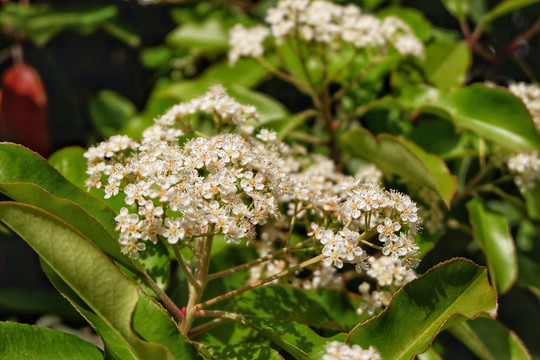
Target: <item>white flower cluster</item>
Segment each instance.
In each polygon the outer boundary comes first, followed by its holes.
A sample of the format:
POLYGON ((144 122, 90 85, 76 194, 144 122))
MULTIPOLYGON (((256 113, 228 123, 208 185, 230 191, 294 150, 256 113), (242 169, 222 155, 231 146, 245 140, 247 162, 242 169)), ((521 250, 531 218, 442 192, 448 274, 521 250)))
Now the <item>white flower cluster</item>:
MULTIPOLYGON (((353 5, 341 6, 328 1, 320 0, 283 0, 278 2, 277 6, 268 10, 266 20, 277 43, 281 43, 288 37, 297 37, 308 42, 316 42, 329 44, 335 49, 343 42, 358 48, 373 48, 383 51, 392 46, 396 48, 400 53, 420 57, 424 56, 424 45, 414 34, 411 28, 399 18, 393 16, 389 16, 381 20, 370 14, 363 14, 359 8, 353 5)), ((237 26, 232 29, 230 43, 232 48, 229 54, 229 59, 232 64, 243 56, 260 56, 263 52, 262 43, 269 33, 262 26, 257 26, 252 30, 237 26)))
POLYGON ((108 183, 105 187, 106 195, 116 195, 120 189, 124 192, 126 205, 137 205, 138 213, 131 213, 124 207, 116 218, 120 232, 120 242, 124 247, 123 251, 136 258, 144 246, 138 244, 139 239, 156 243, 160 234, 173 244, 184 239, 188 239, 210 232, 223 233, 227 242, 239 243, 242 238, 253 236, 254 226, 264 224, 270 218, 277 216, 278 212, 276 197, 284 175, 275 161, 239 135, 223 133, 209 139, 201 137, 189 141, 182 147, 176 143, 166 141, 142 142, 130 155, 126 156, 124 163, 106 159, 91 168, 91 177, 97 177, 95 170, 97 166, 107 178, 108 183), (114 183, 114 193, 109 192, 114 183))
POLYGON ((357 314, 362 314, 367 311, 369 315, 373 315, 377 309, 388 305, 392 295, 397 289, 415 279, 416 275, 413 270, 402 266, 400 261, 388 256, 382 256, 378 258, 371 256, 368 260, 370 267, 366 272, 368 276, 376 280, 378 290, 370 291, 371 285, 364 281, 359 287, 359 291, 362 295, 362 302, 357 310, 357 314))
POLYGON ((536 181, 540 180, 540 155, 536 152, 531 152, 529 153, 519 153, 508 160, 508 167, 512 172, 516 173, 515 182, 519 189, 523 192, 530 188, 534 187, 536 181))
POLYGON ((146 141, 157 141, 161 140, 172 141, 183 134, 174 126, 184 125, 186 128, 186 122, 192 114, 206 114, 221 122, 218 126, 231 125, 239 129, 244 133, 251 133, 254 129, 247 125, 246 121, 250 119, 258 120, 259 114, 254 106, 241 104, 227 94, 222 85, 215 85, 205 94, 186 103, 181 103, 172 107, 163 115, 155 120, 155 125, 146 130, 144 136, 146 141))
POLYGON ((365 164, 367 165, 360 166, 357 170, 355 176, 359 181, 363 182, 367 182, 377 184, 381 182, 383 174, 374 164, 365 164))
POLYGON ((255 26, 250 28, 246 28, 240 24, 236 24, 230 31, 230 35, 229 44, 231 45, 231 49, 228 55, 230 64, 234 64, 242 57, 257 57, 262 56, 264 52, 263 41, 267 38, 270 33, 269 29, 263 26, 255 26))
POLYGON ((333 229, 312 223, 312 235, 324 246, 322 252, 325 256, 324 264, 328 266, 333 265, 340 269, 345 262, 356 264, 357 272, 370 268, 366 261, 367 255, 361 244, 361 233, 374 232, 378 233, 378 240, 383 244, 382 253, 396 260, 401 259, 404 267, 417 267, 419 260, 415 259, 418 249, 413 237, 418 231, 420 226, 416 203, 411 200, 409 196, 393 191, 386 191, 371 183, 358 183, 344 193, 342 200, 337 202, 334 214, 336 221, 333 229))
MULTIPOLYGON (((420 260, 415 259, 418 249, 413 238, 420 226, 416 204, 406 195, 393 191, 385 191, 373 183, 364 183, 358 179, 338 173, 330 160, 321 156, 309 156, 299 149, 290 148, 278 140, 274 132, 263 129, 255 136, 223 133, 210 137, 198 137, 181 144, 179 137, 185 135, 180 129, 191 115, 197 113, 211 114, 221 125, 231 122, 233 126, 242 127, 248 117, 257 118, 255 109, 238 103, 227 96, 222 87, 214 87, 205 95, 188 103, 175 106, 143 132, 143 139, 138 143, 125 136, 116 136, 88 150, 85 155, 88 161, 88 187, 104 187, 105 198, 122 194, 126 204, 116 219, 123 252, 134 258, 138 258, 139 252, 145 250, 147 242, 156 243, 160 236, 172 244, 181 241, 187 243, 195 238, 209 234, 223 234, 226 242, 239 243, 242 238, 254 243, 258 225, 265 225, 272 218, 273 236, 281 241, 277 248, 288 242, 292 229, 288 229, 291 217, 301 219, 307 229, 321 244, 325 265, 341 268, 345 262, 355 264, 358 272, 369 268, 368 256, 363 246, 379 247, 367 241, 377 235, 383 254, 402 262, 404 266, 415 267, 420 260), (290 211, 285 216, 279 211, 288 206, 290 211)), ((297 285, 311 288, 328 284, 328 271, 313 267, 310 279, 300 279, 297 285)), ((276 273, 295 264, 296 259, 289 254, 266 264, 258 273, 276 273)), ((267 246, 261 255, 266 255, 271 247, 258 239, 257 244, 267 246)))
POLYGON ((380 360, 382 359, 374 347, 370 346, 368 349, 364 349, 360 346, 355 344, 351 346, 345 344, 338 341, 334 341, 329 343, 325 346, 326 353, 323 355, 322 360, 380 360))
POLYGON ((536 129, 540 132, 540 86, 536 84, 531 84, 523 82, 519 82, 510 84, 508 88, 514 95, 521 99, 527 108, 531 115, 535 125, 536 129))

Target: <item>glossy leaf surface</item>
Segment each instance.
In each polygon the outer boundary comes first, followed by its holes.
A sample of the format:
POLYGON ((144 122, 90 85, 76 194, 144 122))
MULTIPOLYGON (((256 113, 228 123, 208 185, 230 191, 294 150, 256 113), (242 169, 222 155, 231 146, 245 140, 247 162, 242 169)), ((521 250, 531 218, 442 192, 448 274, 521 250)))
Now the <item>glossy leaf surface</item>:
POLYGON ((522 102, 506 90, 501 88, 493 88, 480 84, 475 84, 465 87, 440 91, 435 88, 425 86, 407 89, 398 100, 405 106, 422 111, 430 112, 440 116, 450 118, 457 127, 470 130, 480 136, 508 149, 518 151, 529 151, 540 150, 540 138, 535 129, 530 115, 522 102))
MULTIPOLYGON (((29 183, 37 185, 58 198, 66 199, 77 203, 98 220, 111 234, 115 234, 115 229, 116 223, 114 219, 116 214, 112 209, 102 202, 88 193, 67 181, 64 177, 41 157, 35 153, 17 144, 5 143, 0 143, 0 183, 29 183)), ((24 200, 14 199, 15 200, 24 202, 24 200)))
POLYGON ((515 333, 507 328, 497 320, 479 318, 456 325, 448 330, 461 341, 479 358, 483 360, 523 360, 532 359, 526 347, 515 333))
POLYGON ((93 360, 104 359, 101 351, 94 345, 81 339, 74 335, 65 333, 57 330, 30 325, 10 322, 0 322, 0 358, 5 359, 20 360, 24 359, 41 360, 57 359, 60 360, 93 360))
POLYGON ((373 345, 385 360, 400 359, 411 359, 414 355, 426 351, 437 334, 443 329, 459 322, 466 318, 475 318, 479 316, 486 316, 495 317, 497 309, 497 296, 489 284, 486 270, 465 259, 454 259, 438 265, 416 280, 406 285, 394 295, 388 307, 377 316, 361 324, 350 332, 347 343, 360 345, 366 347, 373 345))
MULTIPOLYGON (((146 359, 174 359, 172 353, 160 345, 143 342, 135 334, 131 327, 131 317, 139 300, 144 301, 140 296, 140 288, 117 268, 100 250, 78 231, 60 219, 44 211, 29 205, 8 202, 0 204, 0 217, 4 223, 23 238, 78 296, 102 319, 108 324, 118 338, 122 340, 126 348, 135 358, 146 359)), ((176 343, 180 346, 185 345, 182 354, 183 358, 188 359, 192 357, 179 332, 175 333, 176 343)))
POLYGON ((451 174, 443 161, 436 156, 428 153, 413 143, 395 137, 387 134, 379 134, 376 138, 366 130, 362 128, 356 128, 349 131, 343 135, 343 141, 345 146, 353 155, 369 161, 373 163, 384 172, 398 175, 434 190, 448 206, 454 193, 456 184, 455 177, 451 174))
POLYGON ((508 291, 515 281, 517 277, 518 271, 516 253, 515 247, 508 223, 504 216, 487 210, 479 200, 473 199, 466 204, 469 211, 470 221, 473 227, 473 233, 475 238, 486 255, 491 279, 498 291, 502 293, 508 291))
POLYGON ((428 79, 431 83, 441 88, 461 85, 464 81, 471 62, 471 54, 469 49, 465 42, 449 42, 440 40, 432 43, 426 48, 426 57, 423 66, 428 79))

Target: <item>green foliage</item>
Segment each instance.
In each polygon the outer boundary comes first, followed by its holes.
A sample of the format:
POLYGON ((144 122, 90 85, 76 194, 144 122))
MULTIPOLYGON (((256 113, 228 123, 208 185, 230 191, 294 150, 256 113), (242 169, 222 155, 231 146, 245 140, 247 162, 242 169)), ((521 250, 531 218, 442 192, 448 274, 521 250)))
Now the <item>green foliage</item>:
POLYGON ((486 359, 501 360, 505 359, 520 360, 531 359, 530 355, 520 339, 514 332, 508 329, 497 320, 478 318, 479 319, 470 320, 452 327, 449 330, 453 335, 469 347, 474 354, 483 360, 486 359))
POLYGON ((432 43, 426 48, 426 58, 423 66, 428 79, 433 85, 442 88, 462 85, 466 78, 471 61, 471 53, 465 42, 451 42, 440 40, 432 43))
POLYGON ((48 5, 32 5, 13 3, 4 5, 0 13, 0 25, 14 32, 22 34, 39 46, 43 46, 59 33, 68 30, 76 31, 82 34, 89 34, 101 27, 113 35, 133 46, 137 46, 140 42, 138 35, 128 26, 121 22, 117 17, 117 10, 115 6, 110 6, 86 8, 58 9, 48 5))
POLYGON ((479 84, 475 84, 468 86, 454 89, 442 90, 427 86, 408 89, 399 99, 401 103, 410 108, 428 112, 444 117, 450 118, 458 128, 463 128, 472 131, 478 135, 508 149, 516 151, 532 151, 540 149, 540 138, 535 130, 529 114, 521 101, 505 90, 492 88, 479 84), (498 106, 504 103, 504 107, 498 106))
POLYGON ((351 130, 343 136, 344 143, 347 148, 352 154, 365 159, 375 164, 382 170, 389 173, 397 174, 407 179, 428 187, 434 190, 448 206, 454 193, 456 184, 455 179, 450 173, 444 162, 436 156, 426 152, 413 143, 385 134, 381 134, 374 138, 367 130, 360 128, 351 130))
MULTIPOLYGON (((134 358, 147 359, 158 358, 169 359, 174 358, 170 351, 151 342, 143 342, 132 330, 131 317, 135 309, 134 323, 138 316, 136 305, 144 315, 147 311, 161 312, 156 303, 146 299, 146 295, 139 290, 137 285, 117 268, 91 241, 67 223, 51 214, 33 206, 16 203, 5 202, 0 204, 0 217, 4 223, 28 242, 40 256, 43 261, 78 295, 85 304, 110 326, 116 337, 122 340, 123 344, 134 358)), ((145 326, 139 331, 143 337, 149 332, 151 336, 156 332, 145 319, 145 326)), ((186 359, 192 358, 187 346, 181 349, 181 356, 186 359)), ((178 345, 181 334, 176 330, 174 343, 178 345)), ((151 321, 161 321, 160 317, 153 315, 151 321)), ((158 332, 158 336, 162 337, 162 332, 158 332)))
POLYGON ((419 279, 408 284, 395 294, 388 308, 379 315, 361 324, 350 333, 347 340, 348 343, 359 344, 365 347, 372 345, 378 349, 384 359, 410 359, 416 354, 424 352, 429 346, 434 337, 443 329, 462 321, 466 318, 474 318, 481 316, 495 317, 497 309, 496 294, 488 283, 486 270, 469 261, 462 259, 455 259, 439 265, 432 269, 419 279))
POLYGON ((89 114, 94 125, 100 136, 105 137, 109 137, 121 133, 128 123, 136 114, 136 108, 131 102, 115 92, 108 90, 101 90, 94 98, 90 100, 89 107, 89 114))
POLYGON ((3 345, 0 349, 0 357, 8 359, 19 360, 31 358, 38 360, 53 359, 66 360, 70 359, 77 360, 77 359, 86 360, 103 359, 103 355, 98 348, 74 335, 51 329, 44 328, 23 324, 8 322, 0 322, 0 340, 3 345))
MULTIPOLYGON (((261 22, 274 1, 163 5, 177 25, 161 42, 146 44, 136 57, 146 69, 145 89, 136 89, 137 101, 107 89, 95 93, 85 107, 96 137, 105 138, 124 133, 139 142, 144 129, 173 105, 200 97, 212 86, 222 84, 233 99, 256 108, 261 119, 247 123, 257 129, 272 129, 289 148, 267 142, 264 146, 297 156, 294 163, 276 161, 276 166, 304 170, 328 155, 334 162, 307 176, 317 184, 317 189, 302 189, 304 198, 276 205, 283 216, 253 225, 249 246, 225 243, 223 229, 206 228, 207 234, 181 238, 177 246, 169 243, 163 225, 156 244, 137 238, 119 238, 116 218, 122 206, 136 214, 139 203, 127 206, 124 193, 105 200, 101 189, 86 190, 87 164, 82 147, 65 147, 46 160, 22 146, 0 143, 0 236, 12 231, 34 248, 51 283, 91 325, 105 343, 103 351, 73 336, 53 330, 3 321, 0 327, 0 358, 21 359, 23 353, 33 358, 178 359, 321 359, 331 341, 377 348, 383 359, 439 359, 455 355, 434 339, 446 329, 480 359, 529 359, 540 355, 535 339, 540 292, 540 244, 540 184, 521 189, 512 183, 517 172, 506 163, 514 153, 540 151, 540 140, 531 106, 502 87, 476 81, 504 78, 505 59, 514 60, 528 75, 535 74, 526 57, 513 56, 519 44, 488 37, 511 13, 522 14, 539 0, 471 1, 445 0, 429 6, 444 8, 459 21, 450 24, 464 33, 442 28, 420 10, 366 0, 361 13, 375 10, 373 21, 395 16, 407 24, 380 43, 363 47, 343 40, 320 41, 315 37, 305 40, 304 28, 279 41, 267 36, 262 56, 242 58, 232 65, 227 60, 230 29, 236 24, 251 26, 261 22), (350 260, 330 276, 340 284, 306 291, 315 275, 313 263, 291 269, 304 261, 322 261, 320 236, 309 227, 325 214, 319 225, 338 231, 331 216, 339 217, 346 199, 329 192, 324 204, 310 203, 316 194, 344 183, 335 175, 343 170, 350 173, 369 162, 384 174, 376 179, 410 196, 424 221, 409 239, 420 248, 411 259, 393 254, 404 264, 422 259, 415 281, 387 287, 369 271, 357 272, 350 260), (123 253, 137 242, 146 246, 136 260, 123 253), (382 298, 371 311, 357 311, 361 304, 374 303, 379 290, 382 298), (406 32, 412 42, 398 45, 398 37, 406 32), (406 48, 415 45, 425 46, 423 55, 406 48), (500 320, 493 320, 498 311, 497 294, 501 294, 500 320), (462 258, 447 260, 456 255, 487 265, 487 269, 462 258), (303 207, 300 217, 291 216, 296 206, 303 207), (286 247, 311 240, 305 248, 286 247), (253 283, 257 276, 273 285, 253 283), (138 102, 143 94, 149 94, 144 105, 138 102)), ((137 25, 123 21, 122 6, 69 7, 7 3, 0 11, 0 23, 6 35, 44 47, 61 31, 87 35, 102 30, 135 48, 142 42, 137 25)), ((358 245, 371 260, 388 257, 392 242, 376 227, 387 217, 396 217, 400 227, 407 227, 396 202, 382 214, 372 211, 340 228, 360 232, 358 245)), ((0 306, 18 314, 56 313, 68 319, 77 315, 58 298, 43 295, 39 290, 13 287, 0 290, 0 306)), ((217 112, 190 114, 179 120, 183 132, 179 142, 213 135, 217 112)), ((138 170, 121 179, 121 187, 145 178, 138 170)), ((238 189, 243 204, 251 211, 256 202, 238 189)), ((227 198, 200 198, 205 206, 213 199, 223 206, 227 198)), ((240 224, 243 210, 227 219, 240 224)), ((210 174, 208 168, 194 166, 202 177, 210 174)), ((170 202, 153 196, 155 206, 170 202)), ((155 159, 166 160, 170 155, 163 151, 155 159)), ((104 187, 109 175, 104 170, 101 180, 104 187)), ((534 36, 535 24, 523 39, 534 36)), ((173 215, 191 222, 188 214, 173 215)), ((167 217, 174 212, 165 205, 167 217)))
POLYGON ((473 227, 474 236, 485 253, 487 258, 490 271, 491 280, 494 285, 495 289, 502 293, 507 292, 516 280, 518 271, 517 264, 516 251, 513 238, 510 233, 509 225, 504 216, 486 210, 480 201, 473 199, 467 203, 471 223, 473 227))

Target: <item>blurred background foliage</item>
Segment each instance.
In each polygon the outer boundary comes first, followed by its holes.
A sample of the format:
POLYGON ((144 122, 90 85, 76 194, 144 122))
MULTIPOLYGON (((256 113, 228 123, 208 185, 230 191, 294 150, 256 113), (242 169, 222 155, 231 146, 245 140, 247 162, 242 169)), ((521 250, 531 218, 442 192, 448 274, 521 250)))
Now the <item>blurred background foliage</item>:
MULTIPOLYGON (((309 98, 281 80, 271 77, 252 59, 243 59, 232 68, 227 64, 228 31, 236 22, 248 25, 263 21, 262 16, 276 2, 272 0, 188 1, 68 1, 3 2, 0 11, 0 73, 5 73, 21 55, 25 63, 36 69, 42 80, 47 100, 46 106, 36 110, 44 112, 50 147, 43 156, 68 146, 87 146, 115 134, 124 133, 136 138, 156 117, 172 105, 202 95, 211 84, 222 83, 237 100, 256 105, 262 114, 262 122, 280 131, 290 131, 296 125, 289 116, 310 107, 309 98)), ((461 1, 457 0, 432 1, 414 0, 365 0, 361 1, 337 1, 342 4, 353 3, 368 12, 401 14, 410 24, 418 37, 426 43, 427 61, 397 67, 384 76, 367 77, 354 94, 356 98, 344 99, 342 106, 370 100, 377 94, 428 81, 440 87, 452 86, 461 75, 464 83, 491 81, 504 86, 511 81, 537 82, 540 76, 540 5, 532 1, 513 1, 521 6, 501 8, 496 0, 461 1), (482 22, 486 23, 479 39, 475 39, 474 29, 482 22)), ((77 313, 56 293, 42 273, 35 253, 23 242, 4 231, 0 243, 0 318, 32 323, 42 313, 56 313, 74 326, 83 324, 77 313)), ((517 286, 501 297, 500 316, 502 323, 515 330, 536 357, 540 356, 536 328, 540 320, 539 298, 517 286)), ((422 271, 452 256, 475 253, 469 248, 479 246, 464 239, 459 230, 449 230, 444 239, 453 238, 451 243, 439 243, 436 251, 426 257, 421 266, 422 271)), ((377 125, 382 115, 386 132, 404 133, 410 124, 397 121, 398 114, 386 110, 382 113, 373 110, 364 120, 375 134, 378 130, 377 125)), ((474 358, 474 354, 447 335, 438 337, 437 350, 450 358, 474 358)), ((512 226, 518 248, 539 247, 534 229, 512 226)), ((62 159, 70 156, 80 160, 81 148, 68 148, 63 156, 50 159, 55 166, 63 167, 62 159)), ((522 257, 518 266, 531 269, 527 273, 540 274, 535 264, 522 257)), ((420 144, 436 154, 444 153, 444 143, 420 144)), ((4 93, 15 86, 4 79, 2 85, 4 93)), ((478 263, 485 263, 481 252, 476 252, 478 263)), ((447 136, 453 128, 436 129, 447 136)), ((73 181, 81 185, 84 180, 74 176, 73 181)), ((519 221, 508 214, 511 225, 519 221)), ((10 140, 5 132, 0 134, 3 140, 10 140)), ((540 283, 540 278, 524 281, 540 283)))

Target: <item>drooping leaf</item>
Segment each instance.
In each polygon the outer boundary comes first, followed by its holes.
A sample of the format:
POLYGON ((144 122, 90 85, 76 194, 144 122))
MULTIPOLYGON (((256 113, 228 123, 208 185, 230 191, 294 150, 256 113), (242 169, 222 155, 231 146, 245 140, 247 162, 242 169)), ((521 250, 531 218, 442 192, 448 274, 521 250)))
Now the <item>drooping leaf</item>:
POLYGON ((473 227, 473 233, 475 238, 486 255, 491 279, 495 287, 499 292, 503 293, 509 290, 517 278, 517 262, 515 246, 510 231, 508 223, 502 215, 487 210, 478 199, 473 199, 466 204, 469 211, 470 221, 473 227))
POLYGON ((426 48, 426 53, 423 66, 429 81, 436 86, 442 88, 462 85, 465 80, 471 61, 471 53, 467 45, 463 42, 448 42, 439 40, 432 43, 426 48))
POLYGON ((501 16, 519 9, 539 2, 538 0, 505 0, 500 2, 487 13, 481 20, 486 23, 488 23, 501 16))
POLYGON ((452 259, 433 268, 421 277, 406 285, 395 294, 387 308, 377 316, 359 325, 349 333, 347 343, 360 345, 365 348, 372 344, 385 360, 400 359, 410 359, 415 355, 427 350, 435 336, 443 329, 466 319, 481 316, 496 317, 497 305, 496 294, 490 286, 487 277, 487 271, 468 260, 462 259, 452 259))
POLYGON ((11 322, 0 322, 0 358, 4 359, 19 360, 27 359, 38 360, 58 359, 59 360, 93 360, 104 359, 101 351, 94 345, 74 335, 65 333, 57 330, 30 325, 11 322))
POLYGON ((136 108, 129 100, 111 90, 103 90, 90 100, 89 107, 90 118, 100 135, 106 138, 118 134, 135 115, 136 113, 136 108))
MULTIPOLYGON (((175 336, 176 349, 171 348, 167 349, 155 343, 141 341, 131 327, 133 311, 137 312, 136 306, 146 308, 148 304, 156 304, 142 293, 137 285, 117 268, 88 238, 67 223, 49 213, 30 205, 10 202, 0 203, 0 219, 10 228, 28 242, 41 258, 90 308, 94 312, 109 325, 117 337, 123 341, 126 348, 135 358, 146 359, 175 359, 171 351, 183 359, 193 359, 193 353, 187 340, 177 330, 175 336), (178 348, 182 348, 179 356, 178 348)), ((155 332, 150 323, 148 328, 139 331, 149 331, 151 336, 164 335, 155 332)), ((164 310, 155 309, 165 315, 164 310)), ((148 339, 148 334, 142 336, 148 339)))
POLYGON ((540 150, 540 137, 535 129, 530 115, 522 102, 509 92, 501 88, 494 88, 479 84, 475 84, 465 87, 438 91, 431 87, 415 87, 403 92, 398 100, 406 107, 433 113, 439 116, 450 118, 457 127, 470 130, 480 136, 508 149, 516 151, 529 151, 540 150))
POLYGON ((373 163, 384 172, 398 175, 434 190, 448 206, 454 193, 456 185, 455 176, 451 175, 444 162, 436 156, 428 153, 413 143, 387 134, 379 134, 376 138, 364 128, 355 128, 345 133, 342 138, 345 146, 351 154, 373 163))
POLYGON ((532 359, 526 347, 515 333, 504 326, 503 324, 496 320, 478 318, 453 326, 449 330, 452 334, 462 342, 481 360, 525 360, 532 359))

